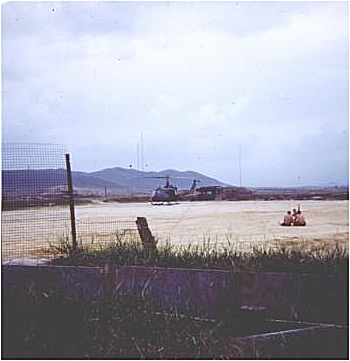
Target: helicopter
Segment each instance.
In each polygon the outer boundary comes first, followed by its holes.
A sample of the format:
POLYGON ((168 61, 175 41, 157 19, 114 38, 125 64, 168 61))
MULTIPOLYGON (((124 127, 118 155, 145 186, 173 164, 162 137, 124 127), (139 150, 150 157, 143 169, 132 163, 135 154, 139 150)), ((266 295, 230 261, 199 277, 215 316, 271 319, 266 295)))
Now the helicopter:
MULTIPOLYGON (((180 195, 179 194, 176 186, 170 184, 169 179, 171 177, 167 176, 162 176, 150 177, 153 178, 162 179, 166 179, 164 187, 159 186, 153 190, 150 200, 152 205, 162 205, 165 203, 169 205, 172 204, 177 204, 180 195)), ((199 180, 194 179, 192 183, 191 187, 189 191, 185 191, 186 193, 193 194, 195 190, 197 182, 199 182, 199 180)))

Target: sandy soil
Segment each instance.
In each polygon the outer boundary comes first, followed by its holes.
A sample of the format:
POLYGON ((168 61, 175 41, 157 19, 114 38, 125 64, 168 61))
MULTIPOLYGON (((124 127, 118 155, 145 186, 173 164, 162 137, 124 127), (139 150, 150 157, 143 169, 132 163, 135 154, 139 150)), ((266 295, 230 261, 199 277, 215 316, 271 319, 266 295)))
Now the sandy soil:
MULTIPOLYGON (((152 232, 160 242, 169 241, 173 244, 184 245, 191 243, 201 244, 205 241, 210 241, 210 244, 226 245, 233 244, 238 248, 245 248, 255 245, 295 245, 308 248, 321 245, 332 248, 337 240, 342 244, 347 246, 349 238, 349 201, 265 201, 220 202, 184 202, 174 205, 154 206, 148 203, 101 203, 76 207, 77 230, 79 238, 87 242, 96 241, 112 234, 118 229, 136 229, 135 221, 137 216, 142 216, 147 218, 149 226, 152 232), (286 211, 297 207, 299 203, 302 211, 307 221, 307 227, 282 227, 278 224, 283 218, 286 211)), ((16 250, 25 253, 25 247, 20 240, 26 240, 27 244, 32 244, 31 248, 37 248, 66 234, 69 229, 69 214, 67 208, 52 207, 52 216, 49 209, 35 209, 31 212, 27 210, 2 212, 2 253, 6 255, 16 250)))

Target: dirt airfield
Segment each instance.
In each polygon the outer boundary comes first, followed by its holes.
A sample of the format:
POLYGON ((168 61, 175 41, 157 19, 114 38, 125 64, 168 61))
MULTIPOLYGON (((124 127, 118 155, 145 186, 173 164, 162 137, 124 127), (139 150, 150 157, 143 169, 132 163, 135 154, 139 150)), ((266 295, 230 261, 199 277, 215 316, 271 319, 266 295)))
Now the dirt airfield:
MULTIPOLYGON (((160 244, 168 241, 175 246, 202 245, 204 241, 210 247, 225 247, 232 246, 239 250, 246 250, 254 246, 264 247, 291 246, 308 250, 315 247, 333 248, 337 242, 348 249, 349 233, 349 201, 283 201, 229 201, 183 202, 173 205, 152 205, 148 203, 106 203, 99 201, 92 204, 75 206, 75 211, 78 241, 86 245, 98 245, 115 239, 115 234, 120 232, 135 238, 138 234, 135 222, 137 217, 146 217, 150 230, 160 244), (304 227, 283 227, 279 225, 287 211, 298 207, 299 204, 308 224, 304 227)), ((12 259, 20 257, 35 257, 48 255, 42 249, 48 249, 49 245, 62 240, 62 236, 70 233, 70 221, 68 207, 37 207, 21 210, 2 212, 2 259, 12 259)))
POLYGON ((77 220, 82 219, 86 223, 104 220, 108 223, 114 220, 125 221, 135 220, 139 216, 146 217, 151 231, 160 243, 167 241, 174 245, 203 244, 203 241, 208 242, 213 246, 226 246, 230 243, 239 248, 250 246, 267 244, 271 246, 275 244, 296 245, 303 247, 310 247, 317 245, 333 246, 336 241, 347 246, 349 239, 349 209, 348 201, 211 201, 207 202, 183 202, 173 205, 152 205, 148 203, 102 203, 91 206, 77 206, 76 211, 77 220), (308 225, 304 227, 283 227, 279 225, 287 211, 299 206, 306 219, 308 225))

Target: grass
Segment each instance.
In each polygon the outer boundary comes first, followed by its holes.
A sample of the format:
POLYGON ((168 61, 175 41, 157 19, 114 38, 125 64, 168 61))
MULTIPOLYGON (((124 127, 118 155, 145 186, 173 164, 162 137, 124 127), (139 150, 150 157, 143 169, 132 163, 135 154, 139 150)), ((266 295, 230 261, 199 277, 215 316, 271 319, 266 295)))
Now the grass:
MULTIPOLYGON (((164 314, 157 314, 144 302, 137 298, 119 296, 113 303, 104 302, 103 308, 96 307, 76 301, 69 301, 60 295, 53 293, 40 294, 33 298, 22 299, 8 292, 4 298, 7 312, 5 316, 4 323, 8 332, 3 341, 3 357, 8 358, 116 358, 121 359, 168 358, 169 353, 176 355, 187 354, 183 351, 188 337, 200 340, 200 331, 190 322, 174 318, 164 314)), ((188 355, 195 355, 198 351, 192 350, 188 355)))
POLYGON ((227 319, 223 322, 208 321, 192 317, 180 317, 162 312, 156 312, 151 303, 135 295, 121 295, 96 303, 68 298, 56 290, 48 290, 31 295, 18 294, 14 289, 6 289, 3 293, 3 306, 6 311, 3 316, 2 358, 19 359, 234 359, 238 358, 287 359, 300 358, 304 359, 339 358, 346 359, 348 335, 343 333, 335 339, 324 334, 324 339, 309 336, 303 340, 300 336, 290 337, 278 336, 279 332, 291 328, 275 324, 270 331, 275 331, 276 336, 269 340, 265 339, 261 347, 242 342, 233 342, 232 337, 244 335, 254 330, 256 334, 269 330, 262 324, 258 327, 246 322, 242 324, 250 329, 238 331, 239 325, 233 320, 227 319))
MULTIPOLYGON (((239 321, 239 314, 230 300, 229 305, 234 311, 210 322, 191 315, 191 310, 181 310, 181 316, 176 312, 169 314, 160 310, 142 294, 135 295, 111 294, 100 300, 69 299, 57 289, 43 291, 39 289, 33 294, 17 291, 15 287, 6 287, 2 292, 3 320, 2 357, 16 359, 28 358, 41 359, 213 359, 259 358, 264 359, 296 359, 347 358, 348 336, 342 333, 331 337, 326 334, 320 338, 313 335, 302 339, 299 335, 293 338, 284 336, 283 329, 274 328, 266 322, 262 323, 239 321), (276 339, 264 340, 260 346, 232 340, 231 338, 273 331, 276 339)), ((94 240, 93 248, 79 244, 78 249, 74 251, 66 236, 50 247, 57 257, 52 262, 57 265, 92 266, 103 266, 107 260, 119 266, 130 265, 206 269, 217 269, 243 271, 310 273, 315 274, 335 274, 348 277, 348 251, 337 242, 333 248, 315 247, 307 251, 292 247, 266 248, 254 248, 250 251, 238 251, 231 241, 223 248, 205 238, 202 244, 176 247, 167 242, 153 251, 145 249, 137 239, 127 239, 117 234, 109 243, 99 244, 94 240)))
POLYGON ((266 247, 255 247, 246 251, 238 250, 233 243, 228 242, 226 246, 220 248, 216 243, 212 245, 209 238, 205 240, 200 244, 176 247, 167 242, 158 246, 155 251, 146 250, 137 239, 125 239, 118 234, 114 239, 107 243, 101 244, 95 244, 94 248, 81 245, 74 252, 67 239, 62 239, 58 245, 52 246, 56 252, 56 257, 52 263, 58 265, 91 266, 103 266, 106 261, 112 262, 119 266, 141 266, 175 268, 206 269, 228 270, 254 272, 281 272, 340 275, 348 275, 348 249, 335 242, 334 248, 313 247, 309 250, 299 249, 295 247, 287 247, 283 246, 271 248, 266 247))

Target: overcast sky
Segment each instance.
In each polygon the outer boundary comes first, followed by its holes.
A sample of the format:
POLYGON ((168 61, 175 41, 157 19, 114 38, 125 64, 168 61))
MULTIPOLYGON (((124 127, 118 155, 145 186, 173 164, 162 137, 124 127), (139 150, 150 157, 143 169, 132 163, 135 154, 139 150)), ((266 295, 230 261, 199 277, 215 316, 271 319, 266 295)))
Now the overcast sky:
POLYGON ((235 185, 258 186, 282 186, 348 184, 349 98, 349 10, 347 2, 30 2, 10 2, 2 4, 2 142, 32 142, 65 144, 70 153, 73 170, 92 171, 118 166, 158 171, 164 169, 193 170, 235 185), (141 150, 141 131, 143 139, 143 162, 136 149, 141 150))

